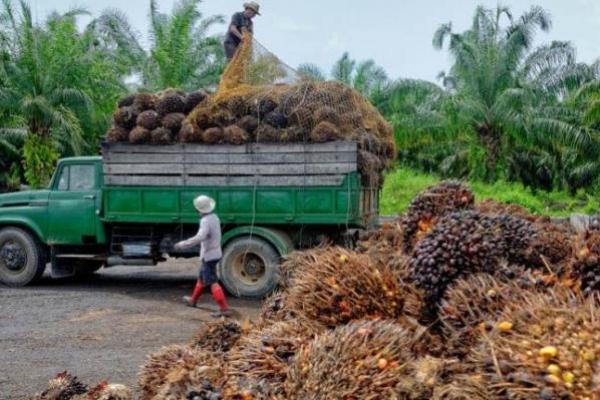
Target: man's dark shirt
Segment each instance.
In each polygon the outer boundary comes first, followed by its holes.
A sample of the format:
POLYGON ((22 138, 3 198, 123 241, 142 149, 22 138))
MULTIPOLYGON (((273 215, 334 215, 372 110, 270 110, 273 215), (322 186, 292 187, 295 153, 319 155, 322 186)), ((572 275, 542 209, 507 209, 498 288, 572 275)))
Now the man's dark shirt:
MULTIPOLYGON (((244 12, 239 12, 234 14, 232 18, 231 25, 233 25, 237 28, 240 33, 242 33, 242 28, 245 28, 253 34, 253 23, 251 19, 245 17, 244 12)), ((228 31, 225 42, 234 43, 236 46, 240 44, 241 40, 231 32, 228 31)))

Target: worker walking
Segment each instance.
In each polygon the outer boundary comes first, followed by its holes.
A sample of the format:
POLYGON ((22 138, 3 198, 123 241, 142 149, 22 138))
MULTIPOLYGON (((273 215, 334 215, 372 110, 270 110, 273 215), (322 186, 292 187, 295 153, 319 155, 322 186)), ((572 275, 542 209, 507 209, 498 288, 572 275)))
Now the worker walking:
POLYGON ((254 2, 244 3, 244 11, 236 13, 233 15, 224 43, 225 53, 229 62, 233 58, 242 40, 243 32, 246 30, 252 34, 254 32, 252 19, 257 15, 261 15, 259 11, 260 7, 258 3, 254 2))
POLYGON ((213 313, 213 317, 221 317, 230 315, 224 292, 218 281, 216 270, 218 264, 222 257, 221 240, 221 230, 220 221, 218 217, 214 212, 216 204, 215 200, 207 196, 200 196, 193 200, 194 206, 201 215, 199 230, 195 236, 189 239, 175 244, 175 249, 179 250, 200 245, 200 258, 201 266, 199 272, 199 277, 194 288, 192 296, 185 296, 183 299, 186 304, 191 307, 195 307, 205 287, 210 287, 212 295, 219 307, 219 312, 213 313))

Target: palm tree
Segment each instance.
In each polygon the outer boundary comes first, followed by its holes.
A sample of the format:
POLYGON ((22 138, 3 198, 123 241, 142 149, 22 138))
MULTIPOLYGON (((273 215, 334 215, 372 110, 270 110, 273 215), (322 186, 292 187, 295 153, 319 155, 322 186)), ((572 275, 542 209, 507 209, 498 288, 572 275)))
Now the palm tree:
POLYGON ((571 146, 579 150, 596 145, 589 131, 570 121, 568 113, 561 101, 569 87, 585 79, 574 59, 574 50, 569 43, 556 42, 536 49, 532 47, 535 35, 539 30, 548 31, 552 25, 549 15, 541 7, 533 7, 516 20, 507 8, 499 7, 493 10, 478 6, 470 29, 462 33, 453 32, 451 23, 442 25, 434 35, 433 46, 441 50, 446 44, 454 61, 450 73, 443 75, 446 90, 452 95, 461 120, 473 131, 485 153, 485 179, 492 180, 498 177, 499 162, 516 146, 530 147, 534 145, 553 143, 571 146))
POLYGON ((124 91, 117 60, 112 57, 90 32, 82 34, 78 32, 76 18, 87 13, 79 8, 63 14, 51 14, 42 26, 34 24, 29 6, 21 0, 18 12, 14 9, 10 0, 3 0, 0 12, 0 48, 3 55, 0 59, 0 115, 13 123, 12 127, 26 130, 24 153, 25 175, 29 183, 35 186, 43 185, 50 175, 59 154, 81 154, 95 146, 97 137, 107 128, 107 115, 117 96, 124 91))
POLYGON ((204 17, 198 8, 201 0, 180 0, 175 6, 170 15, 159 13, 156 0, 150 0, 151 47, 146 68, 142 69, 144 85, 153 90, 158 90, 172 87, 187 90, 194 90, 217 83, 225 65, 225 59, 220 37, 208 35, 209 29, 215 25, 224 22, 224 18, 220 16, 204 17))

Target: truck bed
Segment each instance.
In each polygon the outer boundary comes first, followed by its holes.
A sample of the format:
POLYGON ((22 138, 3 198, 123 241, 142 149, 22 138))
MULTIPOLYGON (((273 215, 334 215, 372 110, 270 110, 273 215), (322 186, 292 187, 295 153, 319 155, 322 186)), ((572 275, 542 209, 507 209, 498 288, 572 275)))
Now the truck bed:
POLYGON ((192 199, 202 193, 217 200, 217 212, 224 224, 300 225, 305 224, 330 225, 346 225, 352 227, 363 227, 374 222, 377 215, 378 189, 362 188, 357 165, 357 147, 355 142, 332 142, 321 144, 271 144, 221 145, 178 144, 167 146, 137 145, 114 143, 103 145, 103 162, 104 184, 103 217, 107 222, 172 223, 197 223, 197 214, 192 205, 192 199))

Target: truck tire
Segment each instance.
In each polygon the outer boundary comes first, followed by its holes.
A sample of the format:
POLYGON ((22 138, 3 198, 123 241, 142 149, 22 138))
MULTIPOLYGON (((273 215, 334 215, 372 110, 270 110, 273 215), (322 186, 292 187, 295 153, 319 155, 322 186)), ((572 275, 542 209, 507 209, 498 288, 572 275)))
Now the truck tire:
POLYGON ((280 254, 266 241, 257 237, 245 236, 233 240, 226 245, 219 268, 221 281, 229 293, 237 297, 242 297, 260 299, 273 292, 277 285, 277 278, 280 260, 280 254))
POLYGON ((46 255, 42 246, 35 237, 23 229, 12 227, 0 229, 0 282, 11 287, 21 287, 36 282, 43 275, 46 265, 46 255))

